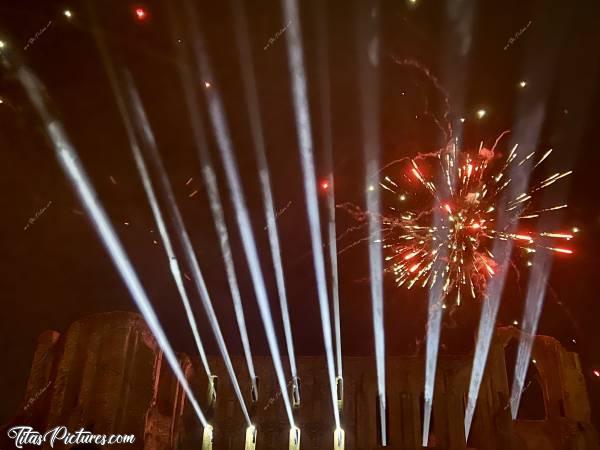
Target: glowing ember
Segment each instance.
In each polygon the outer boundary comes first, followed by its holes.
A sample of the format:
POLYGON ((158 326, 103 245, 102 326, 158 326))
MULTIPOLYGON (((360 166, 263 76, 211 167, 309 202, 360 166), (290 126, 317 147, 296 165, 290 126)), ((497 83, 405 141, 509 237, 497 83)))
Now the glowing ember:
POLYGON ((593 371, 594 376, 596 377, 600 377, 600 371, 596 369, 596 370, 593 371))
POLYGON ((148 17, 148 13, 145 8, 141 7, 136 7, 134 10, 135 19, 141 22, 145 21, 148 17))
MULTIPOLYGON (((453 295, 458 306, 465 293, 474 299, 484 294, 489 279, 497 273, 498 264, 492 253, 494 240, 512 241, 524 256, 543 250, 563 254, 573 254, 572 250, 554 244, 571 240, 574 234, 562 232, 542 230, 536 231, 532 219, 539 218, 542 214, 561 209, 567 205, 534 210, 535 193, 571 173, 557 173, 539 183, 533 183, 529 191, 518 194, 500 206, 499 201, 510 182, 511 168, 533 158, 532 165, 534 169, 549 156, 549 151, 536 158, 536 151, 519 157, 516 145, 505 158, 494 157, 494 150, 481 147, 477 155, 459 152, 455 145, 438 152, 422 155, 408 161, 396 180, 386 175, 380 183, 383 192, 391 194, 392 203, 388 205, 388 211, 381 215, 383 247, 385 251, 386 272, 393 275, 398 286, 432 287, 436 280, 442 282, 444 298, 453 295), (513 232, 496 226, 498 210, 509 217, 509 222, 516 224, 521 220, 528 228, 513 232), (402 179, 412 190, 409 201, 401 186, 402 179), (438 219, 434 225, 434 213, 438 219)), ((365 221, 368 214, 355 208, 346 208, 357 220, 365 221)))
POLYGON ((323 181, 322 183, 321 181, 321 186, 322 190, 328 190, 329 186, 329 183, 327 181, 323 181))

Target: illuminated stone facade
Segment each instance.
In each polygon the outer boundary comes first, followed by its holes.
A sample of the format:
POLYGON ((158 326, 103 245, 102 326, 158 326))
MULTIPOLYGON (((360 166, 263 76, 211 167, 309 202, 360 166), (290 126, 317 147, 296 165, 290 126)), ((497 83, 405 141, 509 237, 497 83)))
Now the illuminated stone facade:
MULTIPOLYGON (((85 428, 98 433, 134 433, 137 439, 135 445, 111 446, 117 448, 158 450, 179 448, 200 449, 202 429, 141 318, 137 314, 117 312, 92 316, 75 322, 63 336, 55 332, 45 332, 40 336, 22 409, 11 423, 28 424, 41 430, 64 424, 71 429, 85 428)), ((510 383, 504 356, 519 338, 519 330, 501 327, 496 332, 477 406, 468 448, 483 450, 599 450, 596 433, 590 423, 590 409, 584 380, 577 355, 567 351, 553 338, 538 336, 535 341, 532 356, 535 360, 522 401, 522 410, 531 416, 512 421, 508 404, 510 383)), ((422 397, 424 364, 422 357, 389 357, 387 369, 389 449, 415 450, 421 448, 422 397)), ((442 355, 439 360, 429 447, 452 450, 466 448, 463 425, 465 399, 470 373, 471 356, 442 355)), ((347 357, 344 361, 344 398, 342 422, 346 435, 346 450, 369 450, 378 448, 375 368, 373 358, 347 357)), ((301 430, 301 449, 333 449, 333 418, 324 357, 298 357, 298 370, 301 381, 301 406, 294 411, 296 423, 301 430)), ((242 358, 235 358, 234 363, 251 415, 258 430, 258 450, 287 449, 289 425, 270 359, 257 356, 255 363, 260 382, 258 403, 251 403, 248 375, 242 358)), ((206 375, 198 368, 193 370, 189 358, 184 356, 179 359, 214 430, 214 450, 243 449, 246 425, 220 358, 210 358, 211 368, 219 377, 217 403, 208 407, 206 375)))

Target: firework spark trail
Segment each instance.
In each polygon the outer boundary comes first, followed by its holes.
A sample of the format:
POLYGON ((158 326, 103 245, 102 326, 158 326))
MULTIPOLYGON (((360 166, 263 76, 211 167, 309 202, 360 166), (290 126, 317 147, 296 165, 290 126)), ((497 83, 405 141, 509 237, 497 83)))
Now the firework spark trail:
MULTIPOLYGON (((278 221, 281 216, 288 210, 292 203, 292 202, 290 199, 286 205, 285 205, 280 209, 275 212, 275 221, 278 221)), ((268 225, 267 225, 262 229, 266 231, 268 229, 268 225)))
POLYGON ((291 23, 289 30, 286 36, 288 58, 292 79, 292 88, 298 140, 300 149, 301 162, 304 180, 304 185, 312 245, 314 267, 316 276, 324 344, 327 358, 327 365, 333 411, 336 428, 340 428, 340 420, 337 402, 333 348, 328 296, 325 273, 324 257, 322 248, 321 229, 317 194, 310 120, 307 99, 307 88, 303 56, 303 50, 298 7, 295 0, 282 0, 284 15, 287 21, 291 23))
POLYGON ((338 264, 337 255, 335 188, 333 173, 332 133, 330 81, 327 31, 326 24, 326 4, 323 4, 324 14, 317 13, 316 19, 321 40, 318 50, 318 58, 321 72, 319 77, 320 87, 320 104, 322 116, 322 132, 323 138, 322 143, 325 156, 325 169, 327 176, 327 186, 326 193, 328 217, 328 228, 329 258, 331 274, 331 291, 333 307, 337 375, 340 379, 343 375, 341 336, 340 305, 339 294, 338 264))
POLYGON ((197 23, 196 12, 189 1, 185 1, 186 12, 190 20, 193 35, 194 50, 198 71, 204 83, 209 83, 210 88, 205 89, 205 97, 209 110, 209 114, 225 170, 230 196, 235 210, 235 214, 251 276, 256 297, 268 342, 276 374, 290 425, 293 429, 295 423, 286 384, 282 363, 265 284, 260 264, 256 245, 236 163, 221 100, 216 87, 216 81, 213 77, 210 62, 197 23))
POLYGON ((435 88, 443 97, 445 106, 442 117, 444 124, 439 120, 435 114, 429 111, 428 103, 426 97, 426 108, 424 114, 432 118, 437 127, 444 133, 445 139, 445 143, 449 141, 453 135, 452 124, 449 119, 450 112, 451 110, 448 95, 446 91, 437 78, 433 75, 429 69, 417 61, 410 59, 400 59, 392 55, 392 58, 397 64, 413 68, 424 74, 427 79, 432 83, 435 88))
MULTIPOLYGON (((58 121, 50 114, 43 98, 43 89, 40 83, 26 67, 18 67, 16 75, 42 120, 62 168, 72 184, 92 221, 97 232, 127 287, 150 330, 164 354, 166 359, 192 406, 196 415, 205 428, 208 423, 195 397, 179 364, 177 357, 170 344, 133 267, 104 210, 98 199, 85 171, 79 162, 79 158, 58 121)), ((11 64, 4 60, 4 65, 10 68, 11 64)))
MULTIPOLYGON (((191 124, 194 141, 202 167, 203 181, 208 194, 211 212, 217 233, 219 237, 219 243, 225 266, 227 278, 235 314, 249 375, 254 393, 258 395, 257 377, 255 371, 250 342, 246 325, 243 306, 235 269, 222 203, 220 199, 217 180, 208 147, 206 135, 203 124, 199 105, 196 101, 197 92, 194 86, 193 76, 183 52, 182 48, 178 45, 179 53, 178 67, 191 124)), ((173 33, 177 34, 180 28, 174 14, 170 11, 173 33)))
POLYGON ((187 262, 192 271, 192 276, 200 297, 214 335, 243 414, 248 426, 252 425, 249 415, 232 363, 206 284, 193 249, 192 243, 186 229, 167 175, 155 142, 154 137, 146 117, 140 100, 133 86, 129 83, 128 90, 133 103, 133 111, 135 115, 136 124, 145 142, 148 152, 157 171, 161 187, 166 197, 170 215, 176 230, 179 235, 187 262))
POLYGON ((513 421, 517 418, 518 410, 525 381, 530 362, 530 357, 533 343, 543 304, 552 261, 550 255, 546 253, 537 253, 534 259, 528 289, 524 314, 522 324, 522 331, 521 338, 519 342, 517 358, 510 400, 511 410, 513 421))
POLYGON ((288 305, 278 232, 276 222, 276 216, 272 193, 263 132, 263 128, 257 95, 254 68, 248 41, 248 33, 243 2, 239 0, 232 0, 233 5, 236 37, 241 61, 242 76, 253 140, 258 164, 260 185, 262 191, 264 210, 276 282, 290 367, 290 371, 295 383, 298 378, 296 364, 292 331, 288 305))

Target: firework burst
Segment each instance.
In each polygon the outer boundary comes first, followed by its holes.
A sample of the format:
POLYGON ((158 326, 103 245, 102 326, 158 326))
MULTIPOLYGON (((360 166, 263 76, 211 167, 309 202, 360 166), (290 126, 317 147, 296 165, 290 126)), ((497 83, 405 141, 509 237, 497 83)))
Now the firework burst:
MULTIPOLYGON (((476 299, 484 295, 488 280, 496 274, 499 265, 491 251, 495 240, 511 240, 524 256, 539 251, 549 251, 569 255, 573 251, 558 244, 573 238, 571 233, 549 231, 527 231, 527 222, 544 214, 568 207, 564 204, 535 210, 534 196, 545 188, 568 176, 572 172, 556 173, 530 186, 527 190, 511 198, 507 188, 512 182, 510 174, 515 165, 522 166, 526 163, 534 170, 550 156, 552 149, 539 156, 535 151, 521 156, 515 145, 505 158, 495 157, 494 150, 481 147, 475 156, 459 151, 454 144, 444 150, 396 162, 404 165, 397 180, 385 175, 379 183, 393 202, 381 216, 382 242, 385 253, 385 271, 393 275, 398 286, 413 287, 432 287, 436 281, 441 283, 444 305, 450 295, 458 306, 465 297, 476 299), (507 226, 500 226, 498 216, 499 207, 506 220, 501 221, 507 226), (516 224, 525 225, 522 229, 514 228, 516 224)), ((368 214, 355 208, 346 208, 359 220, 363 221, 368 214)))

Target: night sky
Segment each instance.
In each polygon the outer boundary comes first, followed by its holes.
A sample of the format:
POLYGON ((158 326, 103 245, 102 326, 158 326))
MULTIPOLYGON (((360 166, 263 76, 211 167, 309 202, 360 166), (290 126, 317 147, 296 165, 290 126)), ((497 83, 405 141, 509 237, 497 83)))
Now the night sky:
MULTIPOLYGON (((555 257, 538 333, 554 336, 570 349, 580 353, 593 405, 600 405, 600 379, 592 374, 600 364, 597 281, 600 249, 599 154, 596 129, 599 122, 600 5, 595 2, 510 1, 473 1, 472 22, 461 35, 452 24, 469 22, 459 15, 456 20, 438 0, 398 0, 379 3, 379 71, 381 163, 439 149, 447 140, 435 121, 444 121, 447 95, 451 121, 464 116, 463 149, 476 151, 481 140, 489 147, 504 129, 538 149, 555 148, 547 170, 574 170, 573 177, 545 195, 568 200, 569 208, 560 217, 564 227, 582 229, 573 242, 574 255, 555 257), (528 141, 528 130, 537 117, 541 119, 540 139, 528 141), (480 108, 488 113, 481 119, 476 114, 480 108), (402 59, 419 64, 397 64, 402 59)), ((0 2, 0 38, 39 76, 100 197, 176 350, 196 355, 193 341, 135 165, 91 27, 94 23, 102 32, 116 67, 129 70, 141 96, 231 352, 242 353, 220 251, 202 179, 177 68, 175 45, 186 46, 190 36, 171 30, 168 10, 181 15, 180 1, 132 2, 120 0, 80 3, 20 0, 0 2), (136 17, 136 7, 144 11, 143 21, 136 17)), ((0 423, 7 422, 21 403, 38 334, 48 329, 64 332, 70 323, 88 314, 136 308, 57 162, 40 121, 12 74, 3 72, 0 87, 0 210, 2 217, 0 272, 0 423)), ((299 356, 324 353, 293 108, 281 5, 275 0, 245 2, 273 188, 295 345, 299 356)), ((318 181, 327 177, 322 146, 324 131, 320 107, 322 95, 330 95, 336 203, 350 202, 364 207, 364 159, 362 146, 358 49, 366 44, 359 24, 370 11, 362 1, 299 1, 318 181), (327 45, 330 93, 320 91, 323 68, 317 56, 321 45, 327 45), (319 19, 326 25, 326 41, 318 28, 319 19)), ((281 344, 283 340, 254 152, 244 98, 230 2, 198 2, 196 6, 224 103, 281 344)), ((344 355, 373 355, 367 244, 361 244, 339 255, 342 337, 344 355)), ((413 353, 425 329, 427 292, 399 289, 386 277, 385 290, 387 353, 413 353)), ((211 152, 216 166, 254 353, 267 355, 268 351, 216 145, 211 134, 211 152)), ((527 271, 522 265, 509 275, 498 319, 504 325, 520 320, 527 284, 527 271)), ((478 305, 468 305, 454 317, 461 335, 471 338, 478 319, 478 305)), ((186 281, 209 354, 218 353, 191 282, 186 281)), ((338 209, 338 234, 357 224, 348 214, 338 209)), ((457 326, 446 326, 441 339, 449 344, 457 326)), ((363 235, 355 234, 339 243, 340 248, 363 235)), ((325 223, 325 196, 321 189, 322 222, 325 223)), ((505 139, 498 148, 504 153, 511 139, 505 139)))

